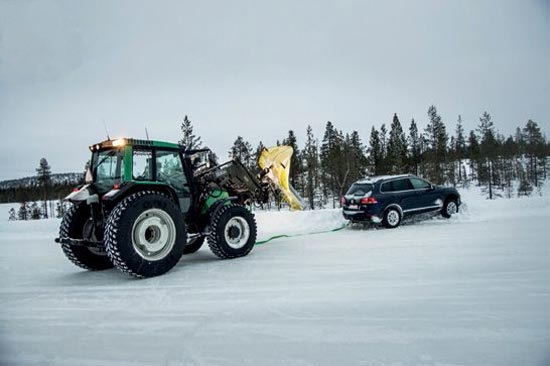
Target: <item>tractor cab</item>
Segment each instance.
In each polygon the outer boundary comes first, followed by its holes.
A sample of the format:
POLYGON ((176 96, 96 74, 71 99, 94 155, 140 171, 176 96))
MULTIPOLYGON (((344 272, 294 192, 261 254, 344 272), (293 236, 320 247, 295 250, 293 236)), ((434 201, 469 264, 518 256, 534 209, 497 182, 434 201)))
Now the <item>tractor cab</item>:
POLYGON ((92 153, 91 165, 87 173, 87 182, 98 195, 105 201, 115 201, 121 194, 125 194, 132 190, 138 190, 151 186, 156 189, 160 189, 177 201, 182 212, 187 212, 191 204, 191 191, 189 181, 192 177, 192 163, 188 153, 184 153, 184 149, 181 145, 157 141, 130 139, 124 138, 115 140, 109 140, 90 146, 92 153))

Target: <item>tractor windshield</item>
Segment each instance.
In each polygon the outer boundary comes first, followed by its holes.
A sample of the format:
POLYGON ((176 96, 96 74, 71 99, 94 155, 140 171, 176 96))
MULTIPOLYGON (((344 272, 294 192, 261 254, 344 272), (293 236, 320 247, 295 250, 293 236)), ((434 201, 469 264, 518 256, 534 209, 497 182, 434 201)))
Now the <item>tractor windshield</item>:
POLYGON ((114 149, 112 150, 105 150, 97 152, 94 152, 92 159, 92 172, 94 180, 94 184, 102 191, 110 190, 114 184, 119 183, 123 173, 122 154, 121 150, 114 149))

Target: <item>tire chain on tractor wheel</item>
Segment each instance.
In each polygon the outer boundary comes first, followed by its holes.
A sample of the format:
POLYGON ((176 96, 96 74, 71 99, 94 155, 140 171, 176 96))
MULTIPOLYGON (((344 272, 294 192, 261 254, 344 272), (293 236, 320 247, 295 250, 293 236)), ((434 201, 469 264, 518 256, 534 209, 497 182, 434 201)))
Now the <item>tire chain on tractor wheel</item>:
POLYGON ((105 245, 107 254, 117 269, 129 275, 139 278, 145 278, 147 277, 132 271, 121 258, 116 243, 117 239, 116 234, 119 229, 118 225, 120 217, 128 207, 131 202, 138 198, 148 195, 153 194, 162 196, 172 201, 167 195, 157 191, 143 190, 145 191, 139 191, 130 195, 119 202, 111 212, 106 222, 104 235, 105 239, 105 245))
MULTIPOLYGON (((79 250, 70 244, 64 243, 61 246, 62 250, 67 258, 74 264, 79 267, 88 270, 94 271, 112 268, 112 264, 106 263, 102 263, 98 266, 93 266, 85 263, 80 260, 74 250, 75 249, 79 250)), ((69 208, 64 215, 60 226, 59 233, 59 237, 63 238, 67 238, 71 236, 70 229, 70 225, 76 217, 79 208, 76 204, 72 204, 69 208)))
POLYGON ((257 232, 256 227, 256 221, 254 215, 247 209, 244 206, 236 204, 230 204, 219 207, 214 213, 211 220, 210 231, 208 238, 208 244, 212 253, 222 259, 230 259, 245 256, 252 250, 254 245, 249 246, 245 252, 238 254, 234 254, 224 251, 222 247, 217 243, 217 233, 220 220, 225 212, 235 207, 241 207, 247 212, 250 217, 250 224, 251 238, 248 240, 252 240, 255 244, 257 232), (255 228, 252 231, 252 225, 255 228))

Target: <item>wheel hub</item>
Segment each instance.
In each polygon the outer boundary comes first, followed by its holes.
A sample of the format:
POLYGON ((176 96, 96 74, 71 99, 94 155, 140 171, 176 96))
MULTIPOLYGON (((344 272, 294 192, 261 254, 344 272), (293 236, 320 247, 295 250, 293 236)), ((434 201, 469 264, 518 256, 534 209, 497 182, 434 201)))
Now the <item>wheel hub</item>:
POLYGON ((231 248, 235 249, 239 249, 246 245, 250 236, 250 228, 248 222, 244 218, 239 216, 236 216, 227 221, 224 232, 225 239, 227 243, 231 248))
POLYGON ((229 233, 228 233, 230 238, 233 239, 237 239, 240 235, 240 229, 236 226, 231 226, 229 229, 229 233))
POLYGON ((457 206, 455 202, 449 202, 447 206, 447 213, 448 215, 452 215, 457 213, 457 206))
POLYGON ((393 210, 388 213, 388 221, 390 224, 390 225, 394 226, 398 223, 399 219, 399 214, 395 211, 393 210))
POLYGON ((176 231, 174 222, 168 213, 159 209, 149 209, 140 214, 133 225, 132 234, 133 245, 137 253, 143 258, 150 261, 160 260, 167 256, 174 246, 176 238, 176 231))

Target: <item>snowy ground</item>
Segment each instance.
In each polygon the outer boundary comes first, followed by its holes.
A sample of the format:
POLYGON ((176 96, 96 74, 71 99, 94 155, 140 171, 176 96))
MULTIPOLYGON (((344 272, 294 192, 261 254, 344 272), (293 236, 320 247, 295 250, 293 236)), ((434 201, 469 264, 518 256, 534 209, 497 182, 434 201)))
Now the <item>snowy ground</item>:
MULTIPOLYGON (((112 270, 101 272, 83 272, 66 260, 53 240, 59 221, 9 222, 0 216, 0 364, 34 365, 392 365, 550 365, 550 198, 544 197, 490 201, 481 200, 476 192, 466 192, 464 212, 449 221, 435 218, 405 225, 395 230, 351 228, 336 232, 279 239, 256 247, 248 257, 229 261, 217 260, 205 247, 196 254, 184 257, 180 264, 165 276, 137 281, 112 270)), ((339 211, 326 210, 300 213, 279 212, 257 213, 261 239, 280 233, 302 233, 339 227, 342 222, 339 211)))

